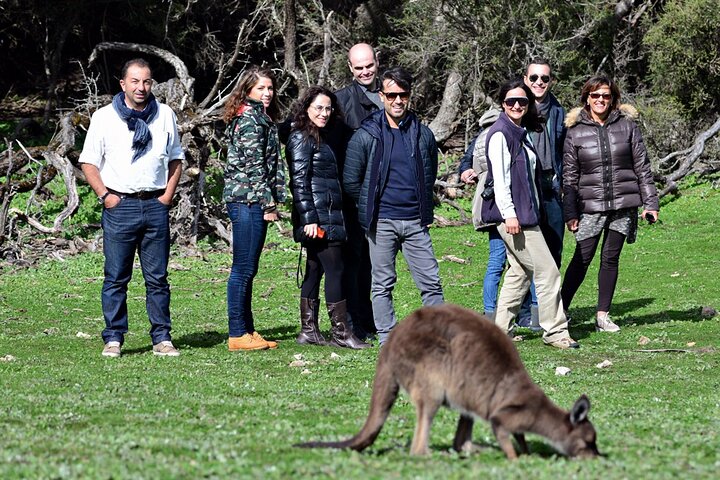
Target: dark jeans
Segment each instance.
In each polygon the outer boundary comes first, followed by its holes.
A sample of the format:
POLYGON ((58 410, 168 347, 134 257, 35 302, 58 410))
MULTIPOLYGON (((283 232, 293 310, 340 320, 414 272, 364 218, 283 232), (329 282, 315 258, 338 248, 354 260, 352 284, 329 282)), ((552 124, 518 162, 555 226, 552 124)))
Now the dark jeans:
POLYGON ((343 289, 347 298, 348 320, 352 326, 355 334, 360 338, 364 338, 369 334, 374 334, 376 330, 373 314, 371 298, 371 265, 368 244, 365 233, 357 219, 357 210, 345 210, 344 212, 347 240, 343 247, 343 262, 344 266, 343 279, 343 289))
POLYGON ((320 285, 323 274, 325 274, 325 298, 326 304, 336 303, 345 300, 342 284, 343 267, 342 256, 342 247, 339 243, 331 245, 323 241, 309 241, 304 243, 307 252, 306 269, 301 289, 301 298, 318 299, 320 285))
POLYGON ((600 235, 577 242, 575 252, 566 270, 561 292, 564 308, 568 309, 587 272, 589 266, 593 259, 601 237, 603 237, 600 265, 598 276, 598 300, 597 311, 609 312, 619 273, 619 260, 626 236, 613 230, 606 229, 600 235))
POLYGON ((232 223, 233 246, 232 244, 233 261, 227 287, 228 324, 230 337, 238 337, 255 331, 253 315, 251 310, 252 296, 252 282, 258 271, 260 255, 265 241, 267 229, 267 223, 263 218, 263 210, 259 204, 247 204, 232 202, 227 204, 228 215, 232 223))
POLYGON ((103 248, 105 259, 104 274, 105 278, 102 289, 102 306, 106 327, 102 332, 103 342, 116 341, 123 343, 125 334, 128 330, 127 288, 132 276, 133 266, 136 250, 138 254, 146 288, 146 309, 151 325, 150 333, 153 344, 170 339, 171 323, 169 307, 170 301, 170 288, 167 279, 167 269, 170 248, 169 207, 163 204, 156 198, 143 200, 125 197, 118 205, 110 209, 104 209, 102 215, 103 239, 103 248))

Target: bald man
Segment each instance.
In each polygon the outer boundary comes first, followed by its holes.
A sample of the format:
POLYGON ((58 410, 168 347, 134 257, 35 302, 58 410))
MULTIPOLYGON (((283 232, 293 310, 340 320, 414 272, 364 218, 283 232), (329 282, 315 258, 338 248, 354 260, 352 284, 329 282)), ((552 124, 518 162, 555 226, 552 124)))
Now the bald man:
MULTIPOLYGON (((343 284, 347 297, 348 317, 356 336, 361 339, 369 339, 376 333, 371 300, 371 272, 368 243, 364 231, 359 223, 357 207, 346 194, 343 209, 348 239, 343 250, 344 271, 343 284)), ((350 85, 336 92, 337 99, 346 124, 354 131, 358 129, 364 119, 374 112, 384 107, 379 95, 380 83, 377 78, 378 68, 377 56, 373 48, 364 42, 353 46, 348 53, 348 66, 354 78, 350 85)), ((339 158, 341 170, 345 152, 339 158)))
POLYGON ((376 53, 372 47, 365 43, 360 43, 353 46, 348 53, 348 66, 353 76, 353 80, 350 85, 336 92, 337 99, 347 125, 354 130, 358 129, 362 121, 373 112, 381 109, 383 105, 379 97, 379 83, 377 79, 378 66, 376 53))

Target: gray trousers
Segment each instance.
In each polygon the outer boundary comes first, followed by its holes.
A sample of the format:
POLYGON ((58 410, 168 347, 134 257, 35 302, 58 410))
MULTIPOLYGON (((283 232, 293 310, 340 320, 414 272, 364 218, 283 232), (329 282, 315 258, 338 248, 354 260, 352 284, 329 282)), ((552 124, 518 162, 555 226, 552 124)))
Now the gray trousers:
POLYGON ((379 219, 375 228, 367 232, 370 258, 372 266, 372 303, 374 318, 380 344, 384 344, 390 332, 397 322, 393 304, 392 292, 397 281, 396 266, 396 259, 398 251, 402 252, 416 285, 420 292, 423 305, 436 305, 444 303, 443 293, 439 275, 439 267, 434 252, 428 227, 422 226, 419 220, 401 220, 379 219))

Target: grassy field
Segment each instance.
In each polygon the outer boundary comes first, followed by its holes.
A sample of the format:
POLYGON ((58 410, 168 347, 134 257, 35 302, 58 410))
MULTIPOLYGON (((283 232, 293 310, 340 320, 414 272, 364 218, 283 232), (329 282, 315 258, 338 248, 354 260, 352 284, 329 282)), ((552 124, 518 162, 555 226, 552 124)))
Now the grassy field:
MULTIPOLYGON (((3 267, 0 278, 0 478, 360 478, 381 479, 548 478, 716 478, 720 465, 720 319, 701 317, 701 306, 720 308, 720 248, 716 237, 720 191, 705 184, 690 186, 684 194, 663 206, 660 225, 641 225, 638 242, 623 251, 620 279, 612 313, 623 329, 618 335, 595 333, 591 322, 596 289, 596 270, 590 272, 573 305, 571 333, 583 345, 579 351, 561 351, 544 346, 537 335, 529 332, 518 348, 530 374, 555 402, 567 409, 582 392, 593 401, 590 416, 598 433, 598 447, 607 456, 586 462, 559 458, 542 438, 529 436, 532 454, 512 463, 505 459, 486 423, 475 424, 474 441, 481 447, 477 453, 459 455, 450 449, 458 414, 442 409, 433 426, 430 457, 416 459, 407 455, 415 421, 413 407, 404 396, 399 399, 375 444, 364 453, 293 449, 292 443, 316 439, 338 439, 354 434, 365 421, 378 347, 362 352, 296 345, 299 294, 295 285, 296 245, 271 231, 255 289, 256 326, 266 337, 281 340, 280 349, 265 352, 229 353, 226 347, 225 287, 230 260, 228 252, 192 257, 173 252, 171 273, 174 340, 183 353, 178 359, 152 356, 140 273, 137 269, 129 294, 130 330, 121 359, 100 357, 102 321, 99 298, 102 270, 102 255, 88 254, 62 261, 47 261, 30 271, 3 267), (295 355, 303 355, 306 367, 290 367, 295 355), (557 366, 570 367, 570 376, 555 376, 557 366), (639 349, 679 349, 687 351, 651 353, 639 349), (604 359, 614 363, 609 369, 596 368, 604 359), (648 345, 637 345, 641 336, 649 338, 648 345)), ((446 300, 482 311, 482 281, 487 255, 487 238, 468 227, 433 229, 437 258, 453 254, 469 263, 441 262, 446 300)), ((403 317, 421 304, 403 262, 396 297, 397 313, 403 317)), ((571 237, 566 239, 566 263, 574 248, 571 237)))

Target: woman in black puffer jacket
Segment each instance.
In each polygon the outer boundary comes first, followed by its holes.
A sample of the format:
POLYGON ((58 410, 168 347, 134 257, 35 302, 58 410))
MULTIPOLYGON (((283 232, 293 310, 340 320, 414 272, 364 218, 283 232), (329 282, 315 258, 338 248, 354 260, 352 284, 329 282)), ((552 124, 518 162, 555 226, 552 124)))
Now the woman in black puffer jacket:
POLYGON ((319 289, 322 276, 326 274, 325 287, 325 299, 331 322, 331 345, 356 349, 371 347, 355 337, 347 321, 347 307, 342 285, 343 264, 342 259, 342 246, 346 238, 342 207, 342 198, 339 168, 343 161, 337 157, 344 153, 347 136, 343 127, 335 95, 323 86, 313 86, 307 90, 298 102, 293 120, 293 127, 286 146, 286 152, 290 175, 290 185, 293 198, 292 220, 295 240, 307 249, 306 271, 301 288, 300 314, 301 318, 301 331, 297 338, 297 343, 323 345, 328 344, 320 333, 318 324, 319 306, 319 289))
POLYGON ((598 278, 598 301, 596 319, 596 331, 616 332, 620 329, 608 316, 618 276, 619 259, 624 243, 634 243, 637 230, 638 206, 643 208, 641 216, 652 223, 658 219, 659 201, 646 151, 639 128, 635 122, 637 111, 629 105, 621 105, 619 89, 613 80, 603 75, 595 75, 587 81, 581 90, 581 107, 572 110, 566 117, 567 134, 564 146, 563 182, 564 188, 564 216, 568 229, 575 234, 577 243, 574 255, 566 271, 562 289, 563 305, 567 309, 584 278, 600 241, 603 236, 600 268, 598 278))

